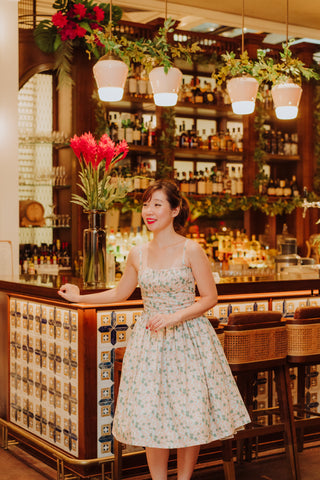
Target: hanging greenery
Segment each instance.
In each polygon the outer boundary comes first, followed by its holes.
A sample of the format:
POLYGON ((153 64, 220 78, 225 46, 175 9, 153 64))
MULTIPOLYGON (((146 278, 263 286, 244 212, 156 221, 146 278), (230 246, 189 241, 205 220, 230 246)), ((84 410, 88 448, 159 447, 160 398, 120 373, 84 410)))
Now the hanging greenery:
POLYGON ((268 115, 262 102, 257 100, 256 107, 256 114, 254 120, 254 127, 257 137, 256 144, 254 152, 254 160, 257 164, 258 168, 258 171, 254 181, 254 186, 257 192, 262 193, 268 181, 268 177, 264 171, 264 167, 266 164, 267 157, 266 154, 266 145, 264 133, 265 133, 264 126, 265 122, 268 117, 268 115))
POLYGON ((176 128, 174 107, 169 107, 161 109, 161 123, 163 127, 157 146, 157 178, 166 178, 172 176, 173 168, 173 162, 175 143, 175 132, 176 128))

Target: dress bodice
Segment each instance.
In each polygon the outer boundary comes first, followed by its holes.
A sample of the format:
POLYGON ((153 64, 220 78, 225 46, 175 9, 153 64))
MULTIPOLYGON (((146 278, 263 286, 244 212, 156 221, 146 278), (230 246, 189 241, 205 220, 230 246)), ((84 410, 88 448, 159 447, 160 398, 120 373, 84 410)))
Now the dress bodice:
POLYGON ((184 308, 193 304, 195 300, 195 283, 191 268, 185 264, 185 245, 184 247, 181 260, 181 265, 176 265, 170 268, 161 269, 149 268, 144 257, 145 248, 142 248, 140 252, 141 258, 139 272, 139 282, 144 308, 146 313, 154 311, 165 313, 170 313, 180 309, 184 308))

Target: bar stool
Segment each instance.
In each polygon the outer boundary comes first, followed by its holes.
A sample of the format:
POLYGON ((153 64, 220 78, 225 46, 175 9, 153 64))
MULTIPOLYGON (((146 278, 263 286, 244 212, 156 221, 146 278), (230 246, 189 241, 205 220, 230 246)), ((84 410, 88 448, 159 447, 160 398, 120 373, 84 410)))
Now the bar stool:
MULTIPOLYGON (((236 378, 239 389, 245 404, 252 418, 262 414, 270 415, 279 411, 282 424, 255 426, 253 422, 243 430, 239 431, 235 436, 237 442, 275 432, 284 431, 285 448, 292 480, 300 480, 300 474, 294 424, 292 401, 288 368, 286 363, 287 343, 286 324, 279 312, 265 311, 267 312, 245 312, 233 313, 229 315, 228 322, 224 327, 225 337, 225 352, 231 369, 236 378), (253 385, 256 374, 262 371, 273 371, 278 399, 279 409, 271 408, 260 410, 253 410, 253 385)), ((228 476, 225 475, 226 480, 235 480, 234 466, 230 465, 228 476)), ((246 459, 251 459, 251 447, 249 442, 247 446, 246 459)), ((225 440, 229 445, 229 453, 232 446, 232 440, 225 440)))
POLYGON ((306 399, 306 381, 308 378, 308 371, 312 365, 320 364, 320 307, 316 306, 309 306, 307 307, 300 307, 295 310, 294 318, 287 320, 288 344, 288 362, 290 367, 297 367, 297 402, 294 406, 294 410, 296 410, 298 418, 295 423, 297 428, 298 446, 299 451, 303 451, 304 439, 304 428, 309 424, 320 424, 320 414, 316 412, 312 412, 307 405, 311 402, 306 399))

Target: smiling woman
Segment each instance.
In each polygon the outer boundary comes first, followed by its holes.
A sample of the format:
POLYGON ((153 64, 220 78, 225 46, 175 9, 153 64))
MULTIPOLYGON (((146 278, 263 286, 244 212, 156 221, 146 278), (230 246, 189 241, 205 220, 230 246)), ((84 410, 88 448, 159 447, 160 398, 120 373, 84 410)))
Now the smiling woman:
POLYGON ((220 342, 205 313, 217 303, 217 292, 210 265, 205 253, 199 244, 182 236, 179 232, 188 216, 188 206, 173 181, 160 180, 149 186, 143 197, 142 216, 154 238, 148 243, 133 247, 129 255, 125 271, 116 289, 89 295, 81 295, 77 286, 66 284, 61 287, 59 294, 68 301, 91 303, 107 303, 127 299, 139 281, 145 310, 136 323, 126 349, 113 427, 113 433, 118 441, 131 445, 146 447, 147 459, 152 479, 167 478, 169 449, 176 448, 178 461, 178 478, 190 479, 198 457, 200 445, 231 436, 245 425, 250 419, 231 373, 220 342), (195 300, 195 282, 200 295, 199 299, 195 300), (190 416, 189 405, 194 405, 190 416))

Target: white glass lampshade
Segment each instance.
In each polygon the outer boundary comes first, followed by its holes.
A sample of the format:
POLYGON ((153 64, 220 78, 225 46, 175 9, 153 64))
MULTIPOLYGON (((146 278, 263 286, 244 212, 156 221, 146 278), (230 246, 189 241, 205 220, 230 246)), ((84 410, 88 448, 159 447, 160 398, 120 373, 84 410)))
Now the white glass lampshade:
POLYGON ((232 104, 232 109, 235 114, 242 115, 250 114, 254 112, 255 106, 255 101, 251 101, 247 100, 248 101, 233 101, 232 104))
POLYGON ((103 101, 118 101, 122 99, 125 84, 128 72, 128 66, 122 61, 110 55, 105 55, 94 65, 93 70, 94 75, 98 88, 99 98, 103 101))
POLYGON ((254 112, 255 106, 255 101, 257 94, 259 85, 258 81, 254 78, 249 76, 244 76, 242 77, 236 77, 228 80, 227 85, 227 90, 231 101, 233 112, 240 115, 250 114, 254 112))
POLYGON ((300 86, 289 81, 289 82, 276 85, 272 87, 271 91, 274 104, 275 111, 277 118, 282 119, 293 119, 297 117, 299 104, 302 92, 302 88, 300 86))
POLYGON ((177 102, 179 89, 182 81, 182 72, 178 68, 174 67, 170 68, 166 74, 163 67, 156 67, 151 71, 149 75, 149 79, 151 84, 154 97, 155 104, 159 106, 174 106, 177 102))

